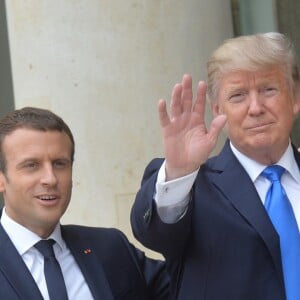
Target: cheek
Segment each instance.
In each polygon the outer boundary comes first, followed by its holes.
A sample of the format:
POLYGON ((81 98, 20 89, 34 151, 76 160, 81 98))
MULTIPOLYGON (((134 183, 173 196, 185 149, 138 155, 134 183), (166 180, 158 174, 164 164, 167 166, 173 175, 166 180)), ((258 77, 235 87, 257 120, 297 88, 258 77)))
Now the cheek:
POLYGON ((72 190, 73 182, 71 177, 68 176, 62 180, 61 183, 62 188, 66 191, 64 192, 68 192, 68 193, 72 190))
POLYGON ((237 130, 241 127, 243 122, 245 118, 244 114, 240 111, 236 111, 238 112, 231 112, 226 114, 227 116, 227 126, 230 128, 237 130))
POLYGON ((221 102, 219 107, 219 111, 227 116, 227 121, 225 127, 226 131, 232 135, 236 135, 241 128, 242 130, 244 120, 246 120, 248 111, 247 106, 242 104, 242 103, 237 104, 233 104, 221 102))
POLYGON ((239 116, 238 115, 234 116, 231 116, 231 115, 227 117, 227 121, 225 127, 225 131, 230 139, 236 140, 240 140, 243 139, 245 135, 243 131, 243 122, 244 118, 239 118, 239 116))

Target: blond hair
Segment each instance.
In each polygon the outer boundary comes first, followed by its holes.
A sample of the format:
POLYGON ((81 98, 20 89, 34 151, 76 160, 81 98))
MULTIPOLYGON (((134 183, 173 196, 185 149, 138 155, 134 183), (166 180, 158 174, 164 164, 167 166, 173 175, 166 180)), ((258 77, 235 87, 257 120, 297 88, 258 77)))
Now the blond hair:
POLYGON ((293 46, 289 39, 283 34, 275 32, 269 32, 271 33, 258 34, 238 37, 226 40, 221 46, 214 51, 207 64, 207 73, 208 77, 207 84, 207 94, 210 101, 217 101, 220 80, 222 76, 228 73, 240 70, 251 71, 255 71, 260 70, 266 67, 275 65, 282 66, 285 72, 289 86, 294 91, 296 82, 299 81, 299 75, 293 46))

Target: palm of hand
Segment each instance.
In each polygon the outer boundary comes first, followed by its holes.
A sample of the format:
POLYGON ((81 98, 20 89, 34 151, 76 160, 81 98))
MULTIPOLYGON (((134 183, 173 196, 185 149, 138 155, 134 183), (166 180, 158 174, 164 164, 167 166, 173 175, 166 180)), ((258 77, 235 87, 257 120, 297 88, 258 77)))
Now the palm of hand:
POLYGON ((192 106, 191 77, 188 75, 184 75, 182 85, 176 85, 173 90, 171 102, 171 112, 169 117, 166 108, 166 104, 164 100, 159 101, 159 114, 163 137, 163 141, 166 161, 166 170, 167 180, 177 178, 188 174, 198 169, 208 158, 215 146, 221 130, 224 126, 227 118, 223 115, 217 116, 212 122, 208 131, 205 122, 205 98, 206 86, 204 82, 199 83, 197 92, 197 96, 192 106))

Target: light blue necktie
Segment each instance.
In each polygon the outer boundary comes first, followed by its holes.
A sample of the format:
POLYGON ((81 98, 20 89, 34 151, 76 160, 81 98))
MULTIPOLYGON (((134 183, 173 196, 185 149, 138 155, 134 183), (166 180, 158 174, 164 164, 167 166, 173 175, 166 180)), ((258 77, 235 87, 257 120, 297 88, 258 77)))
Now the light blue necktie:
POLYGON ((266 168, 261 174, 272 182, 266 196, 265 207, 276 230, 280 237, 281 256, 284 276, 285 287, 287 300, 296 300, 300 299, 300 236, 298 226, 293 211, 292 207, 282 185, 281 184, 280 179, 285 170, 284 168, 278 165, 273 165, 266 168))

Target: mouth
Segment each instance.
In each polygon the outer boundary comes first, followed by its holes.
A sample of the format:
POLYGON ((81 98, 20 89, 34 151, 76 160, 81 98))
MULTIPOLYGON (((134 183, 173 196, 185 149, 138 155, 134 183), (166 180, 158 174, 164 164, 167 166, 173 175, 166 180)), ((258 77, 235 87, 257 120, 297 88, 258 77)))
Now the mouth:
POLYGON ((58 197, 54 195, 40 195, 42 196, 37 196, 38 199, 47 201, 54 200, 58 197))
POLYGON ((247 127, 246 130, 257 131, 263 131, 272 125, 272 123, 263 123, 261 124, 257 124, 250 126, 247 127))
POLYGON ((41 204, 46 205, 54 205, 59 201, 59 197, 58 195, 50 194, 52 195, 48 194, 41 194, 43 195, 38 195, 37 194, 36 199, 38 199, 41 204))

